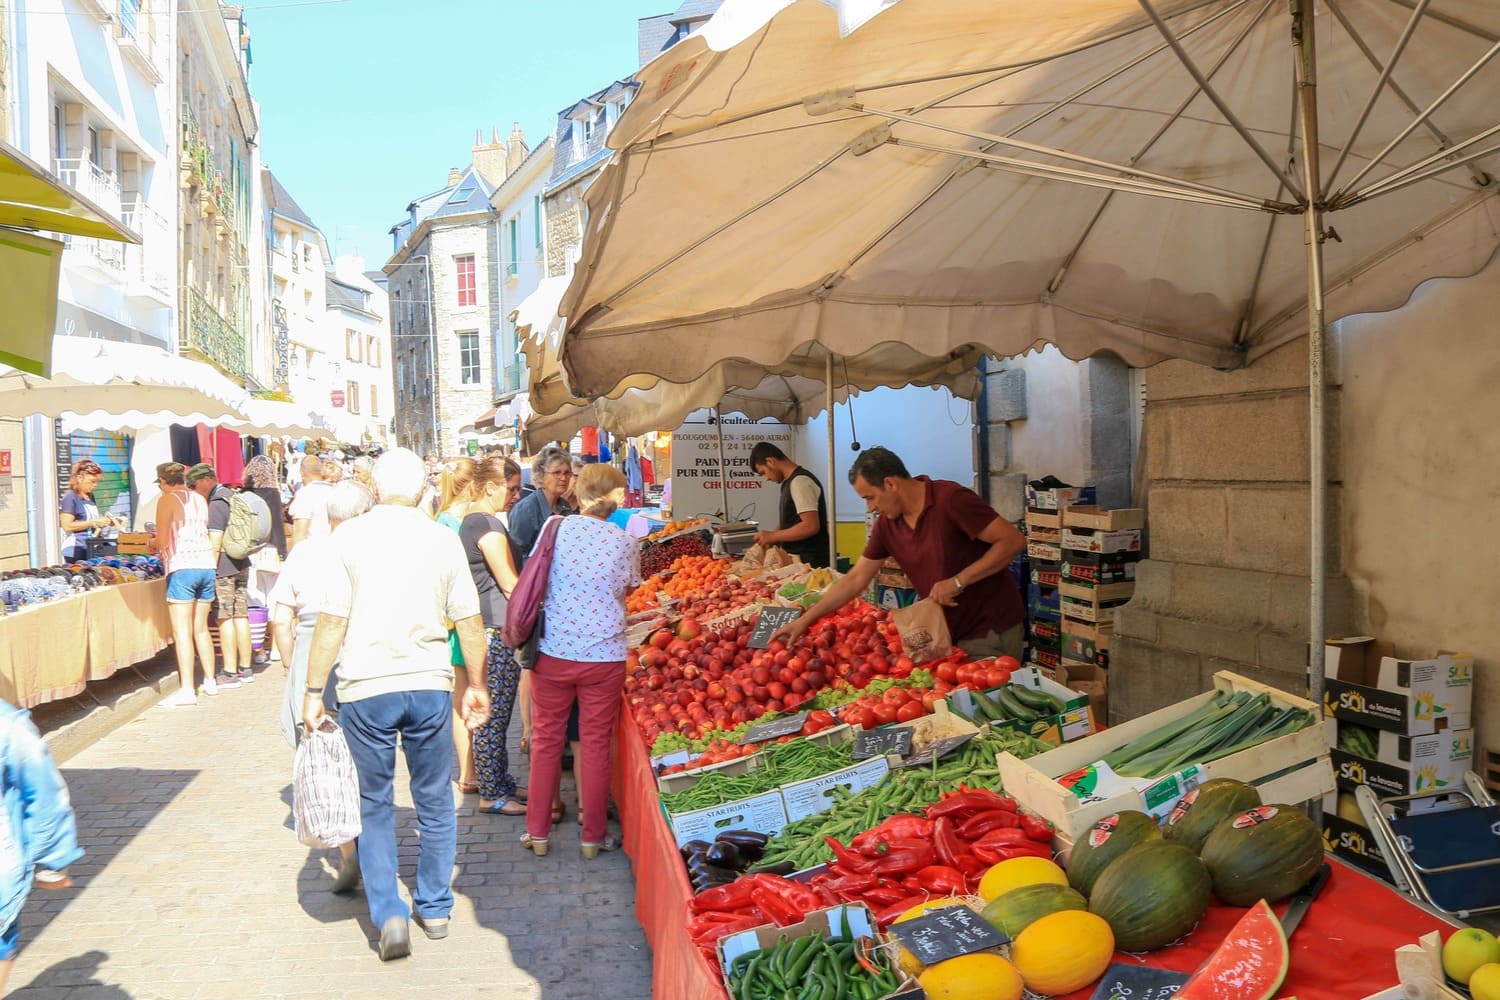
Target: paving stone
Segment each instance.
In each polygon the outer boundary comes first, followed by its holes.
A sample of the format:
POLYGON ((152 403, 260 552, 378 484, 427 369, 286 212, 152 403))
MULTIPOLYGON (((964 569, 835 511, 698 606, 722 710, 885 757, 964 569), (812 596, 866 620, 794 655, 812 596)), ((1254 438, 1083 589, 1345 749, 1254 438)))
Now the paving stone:
MULTIPOLYGON (((554 832, 552 854, 539 860, 520 848, 521 819, 478 815, 473 796, 456 800, 459 840, 450 938, 430 942, 413 923, 411 959, 380 964, 363 896, 337 897, 326 891, 336 869, 337 851, 310 850, 297 843, 290 826, 291 752, 275 725, 282 692, 281 671, 274 666, 251 685, 200 700, 194 709, 152 708, 70 756, 63 764, 87 857, 71 869, 76 887, 59 893, 33 892, 22 918, 22 950, 10 978, 11 997, 41 1000, 192 1000, 196 998, 396 998, 478 996, 538 1000, 594 1000, 603 996, 644 1000, 651 995, 651 954, 634 916, 635 886, 624 852, 606 854, 585 865, 573 845, 581 829, 570 820, 554 832)), ((397 808, 400 874, 406 898, 415 879, 418 837, 402 759, 398 753, 397 808)), ((571 810, 577 794, 565 774, 563 794, 571 810)), ((513 746, 512 765, 524 770, 526 758, 513 746)))

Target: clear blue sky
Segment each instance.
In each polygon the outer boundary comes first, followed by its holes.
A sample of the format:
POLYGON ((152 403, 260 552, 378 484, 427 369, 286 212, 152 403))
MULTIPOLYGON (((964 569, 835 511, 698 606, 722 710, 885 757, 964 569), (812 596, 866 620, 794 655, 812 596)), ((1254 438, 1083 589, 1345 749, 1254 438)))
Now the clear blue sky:
POLYGON ((675 11, 681 0, 367 0, 289 5, 289 0, 250 0, 245 7, 252 36, 252 93, 261 105, 262 159, 321 228, 334 253, 360 251, 369 270, 381 266, 392 252, 388 231, 413 198, 445 186, 449 167, 467 165, 476 129, 500 126, 502 139, 518 121, 531 148, 550 134, 558 111, 638 69, 636 19, 675 11))

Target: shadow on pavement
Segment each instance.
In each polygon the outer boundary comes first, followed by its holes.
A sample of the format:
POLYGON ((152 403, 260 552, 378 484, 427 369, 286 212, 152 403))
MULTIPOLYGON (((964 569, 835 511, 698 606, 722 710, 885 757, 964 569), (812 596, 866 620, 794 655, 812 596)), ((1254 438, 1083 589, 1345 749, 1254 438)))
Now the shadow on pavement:
POLYGON ((95 950, 54 964, 41 972, 28 984, 13 991, 11 997, 54 997, 67 993, 85 990, 90 1000, 133 1000, 132 995, 119 986, 103 982, 97 978, 100 966, 110 958, 107 953, 95 950))

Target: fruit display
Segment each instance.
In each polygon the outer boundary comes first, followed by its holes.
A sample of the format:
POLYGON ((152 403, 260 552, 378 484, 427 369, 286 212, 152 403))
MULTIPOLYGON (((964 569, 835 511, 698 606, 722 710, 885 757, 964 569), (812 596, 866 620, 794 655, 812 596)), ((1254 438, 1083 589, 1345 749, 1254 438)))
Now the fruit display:
POLYGON ((1148 951, 1165 946, 1191 929, 1208 909, 1212 889, 1210 875, 1203 863, 1188 848, 1162 840, 1152 840, 1134 846, 1112 862, 1095 883, 1089 899, 1089 911, 1102 917, 1109 924, 1119 949, 1132 952, 1148 951))
POLYGON ((1020 973, 1003 957, 986 951, 960 956, 926 968, 917 979, 929 1000, 1021 1000, 1024 985, 1020 973))
POLYGON ((1315 720, 1311 712, 1295 707, 1277 708, 1265 692, 1253 696, 1243 691, 1231 694, 1222 691, 1199 709, 1165 726, 1128 742, 1105 756, 1104 761, 1116 774, 1127 777, 1148 778, 1168 775, 1189 764, 1206 764, 1311 726, 1315 720))
POLYGON ((710 523, 708 518, 697 518, 693 519, 669 521, 660 528, 645 537, 645 542, 656 542, 679 533, 706 526, 710 523))
POLYGON ((1191 790, 1176 804, 1166 820, 1164 832, 1168 840, 1182 844, 1197 853, 1201 853, 1202 845, 1212 831, 1222 820, 1262 804, 1259 794, 1252 785, 1231 779, 1213 779, 1191 790))
POLYGON ((1201 857, 1212 879, 1214 893, 1222 902, 1238 906, 1250 906, 1262 899, 1274 902, 1294 893, 1309 880, 1323 862, 1323 845, 1320 830, 1307 815, 1286 805, 1266 805, 1256 807, 1225 819, 1215 826, 1202 846, 1201 857))
POLYGON ((995 928, 1013 939, 1034 922, 1042 917, 1064 910, 1087 910, 1087 900, 1081 893, 1067 886, 1046 882, 1014 888, 987 903, 980 914, 995 928))
POLYGON ((966 662, 959 660, 940 661, 931 667, 939 680, 957 686, 967 687, 972 690, 996 688, 1008 684, 1012 673, 1021 667, 1018 660, 1008 656, 1002 656, 995 659, 966 662))
POLYGON ((1447 978, 1468 988, 1476 1000, 1480 1000, 1485 993, 1492 997, 1500 994, 1496 989, 1500 984, 1500 944, 1492 933, 1481 928, 1469 927, 1454 931, 1443 944, 1441 959, 1443 971, 1447 978))
POLYGON ((1162 832, 1153 818, 1139 811, 1124 811, 1101 818, 1093 825, 1086 834, 1074 844, 1067 863, 1067 883, 1086 896, 1091 894, 1098 879, 1112 862, 1131 848, 1141 843, 1162 838, 1162 832))
POLYGON ((686 556, 711 557, 712 551, 707 530, 705 530, 680 534, 657 542, 645 541, 642 546, 640 561, 640 571, 643 577, 650 577, 665 571, 679 558, 686 556))
POLYGON ((1176 994, 1177 1000, 1271 1000, 1276 997, 1288 971, 1290 959, 1286 936, 1281 923, 1265 900, 1256 903, 1238 922, 1201 968, 1196 971, 1176 994))
POLYGON ((1115 950, 1115 940, 1110 925, 1097 915, 1084 910, 1068 909, 1044 916, 1027 926, 1013 941, 1009 959, 1030 991, 1045 995, 1066 994, 1083 988, 1098 979, 1109 966, 1115 950))

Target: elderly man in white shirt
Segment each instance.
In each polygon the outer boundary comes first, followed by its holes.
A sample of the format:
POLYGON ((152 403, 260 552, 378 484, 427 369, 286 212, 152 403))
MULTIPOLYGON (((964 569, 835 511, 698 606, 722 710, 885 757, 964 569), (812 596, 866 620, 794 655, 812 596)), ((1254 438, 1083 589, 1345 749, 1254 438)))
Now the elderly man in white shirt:
POLYGON ((303 723, 312 730, 326 717, 322 691, 335 660, 339 660, 337 694, 341 722, 360 780, 363 830, 358 840, 358 857, 371 918, 380 931, 379 956, 386 961, 410 954, 409 910, 398 894, 396 833, 393 806, 396 743, 399 736, 405 755, 421 838, 413 903, 419 923, 430 939, 446 938, 453 901, 451 878, 456 852, 456 825, 452 792, 452 693, 454 674, 447 640, 449 620, 458 632, 469 684, 461 705, 464 722, 471 731, 486 723, 490 707, 485 679, 486 643, 478 596, 458 537, 414 508, 423 484, 422 460, 407 449, 396 449, 381 456, 373 470, 378 506, 342 527, 332 540, 346 571, 329 594, 314 631, 302 712, 303 723))

